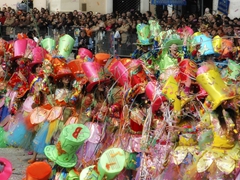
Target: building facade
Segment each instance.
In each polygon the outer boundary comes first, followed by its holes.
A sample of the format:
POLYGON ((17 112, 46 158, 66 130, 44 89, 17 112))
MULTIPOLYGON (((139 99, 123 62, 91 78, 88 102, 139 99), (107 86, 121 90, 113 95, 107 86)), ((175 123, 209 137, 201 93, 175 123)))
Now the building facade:
MULTIPOLYGON (((240 18, 240 1, 238 0, 229 0, 230 2, 229 8, 228 11, 228 16, 233 19, 233 18, 238 17, 236 18, 240 18)), ((218 9, 217 11, 218 7, 219 0, 213 0, 213 13, 219 13, 218 9)))
MULTIPOLYGON (((48 4, 51 11, 71 11, 76 9, 76 10, 84 12, 89 11, 93 11, 94 13, 98 12, 103 13, 111 13, 117 9, 119 7, 121 10, 126 11, 133 9, 138 10, 142 12, 145 12, 149 10, 150 6, 149 0, 48 0, 47 4, 48 4)), ((34 0, 37 1, 43 1, 41 0, 34 0)))
MULTIPOLYGON (((82 12, 93 11, 94 13, 98 12, 103 13, 110 13, 117 10, 124 11, 128 11, 132 9, 137 10, 143 13, 150 10, 154 14, 156 14, 156 6, 151 4, 151 0, 34 0, 34 7, 41 9, 41 7, 51 9, 49 10, 53 12, 60 11, 68 12, 70 11, 77 10, 82 12)), ((207 6, 211 10, 213 14, 217 13, 222 14, 217 10, 219 1, 224 1, 222 0, 187 0, 187 6, 175 7, 179 14, 183 14, 187 12, 193 13, 192 12, 201 14, 204 13, 204 10, 207 6)), ((240 5, 239 0, 229 0, 230 4, 228 12, 229 18, 240 17, 240 5)), ((15 9, 17 3, 21 2, 21 0, 9 0, 4 2, 2 6, 9 6, 15 9)))

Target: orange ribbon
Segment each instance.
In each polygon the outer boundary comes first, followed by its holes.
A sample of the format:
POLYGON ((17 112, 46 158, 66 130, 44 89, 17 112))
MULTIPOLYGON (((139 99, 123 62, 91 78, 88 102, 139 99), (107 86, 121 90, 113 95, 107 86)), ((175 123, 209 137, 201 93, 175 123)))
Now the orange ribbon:
POLYGON ((59 156, 63 154, 66 154, 66 151, 63 150, 61 144, 60 140, 56 145, 56 150, 57 148, 58 154, 59 156))

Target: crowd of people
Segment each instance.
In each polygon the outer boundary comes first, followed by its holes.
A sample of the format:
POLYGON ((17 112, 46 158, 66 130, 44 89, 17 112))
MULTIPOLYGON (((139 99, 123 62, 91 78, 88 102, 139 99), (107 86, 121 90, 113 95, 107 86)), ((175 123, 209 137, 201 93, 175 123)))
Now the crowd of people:
MULTIPOLYGON (((52 13, 47 9, 42 8, 39 10, 35 7, 28 12, 24 11, 15 10, 10 7, 2 7, 0 13, 0 21, 2 26, 6 26, 6 35, 13 33, 13 28, 16 27, 21 31, 21 29, 29 29, 29 28, 37 30, 37 36, 45 38, 44 37, 49 34, 49 29, 55 32, 66 33, 71 34, 75 28, 79 28, 83 35, 81 39, 83 42, 81 46, 87 48, 91 45, 90 49, 94 51, 92 47, 94 42, 93 41, 96 36, 99 42, 100 42, 105 33, 110 32, 114 32, 116 41, 118 42, 118 46, 115 48, 122 47, 118 54, 129 55, 128 49, 131 49, 134 40, 131 40, 132 34, 136 34, 137 30, 136 28, 137 24, 142 23, 147 24, 150 19, 157 19, 160 25, 162 30, 172 29, 176 30, 184 26, 187 26, 191 28, 196 32, 205 25, 206 28, 209 35, 213 37, 217 35, 221 36, 233 36, 240 31, 240 19, 238 18, 231 19, 225 15, 222 16, 218 15, 212 15, 207 7, 204 15, 199 17, 195 14, 187 14, 181 17, 174 12, 170 16, 167 10, 164 10, 161 17, 155 17, 149 10, 145 13, 141 13, 137 11, 130 11, 122 13, 117 12, 106 14, 97 13, 95 14, 91 11, 85 13, 75 10, 72 12, 66 13, 60 12, 52 13)), ((78 37, 81 33, 75 32, 74 36, 78 37)))
MULTIPOLYGON (((139 180, 164 179, 168 180, 181 179, 185 180, 194 179, 239 179, 240 175, 240 135, 239 87, 240 75, 239 55, 240 47, 240 19, 236 18, 232 20, 228 16, 212 15, 207 8, 204 15, 199 17, 191 13, 188 17, 179 17, 174 12, 171 17, 166 10, 160 18, 152 16, 151 11, 144 14, 137 12, 116 13, 104 15, 89 12, 85 14, 74 11, 70 13, 58 13, 52 14, 43 8, 40 12, 34 8, 31 13, 15 12, 10 8, 2 10, 5 17, 14 12, 18 17, 29 16, 35 26, 41 28, 40 24, 50 25, 56 28, 71 25, 82 26, 87 36, 96 31, 105 31, 114 30, 116 39, 124 46, 126 38, 124 34, 131 32, 137 34, 138 39, 136 43, 137 47, 128 58, 122 58, 106 53, 92 53, 85 44, 84 40, 78 42, 79 47, 75 59, 71 59, 70 55, 75 42, 73 38, 67 34, 62 34, 57 41, 50 37, 40 39, 36 33, 26 35, 20 34, 17 40, 13 41, 0 40, 0 57, 1 63, 0 74, 1 92, 0 107, 0 148, 11 146, 23 148, 29 153, 29 166, 26 172, 26 178, 47 180, 66 179, 82 180, 87 179, 134 179, 139 180), (38 162, 38 154, 44 154, 49 162, 38 162)), ((0 177, 8 178, 11 174, 11 164, 6 159, 0 158, 0 166, 8 166, 0 172, 0 177)), ((0 19, 3 24, 7 21, 1 15, 0 19)))
POLYGON ((208 25, 208 31, 211 36, 220 35, 220 36, 232 34, 234 29, 239 27, 240 23, 240 19, 238 18, 231 19, 225 15, 222 16, 218 15, 212 15, 207 7, 204 15, 199 17, 195 14, 187 14, 181 17, 174 12, 169 16, 167 9, 162 13, 162 17, 154 17, 150 11, 148 11, 145 13, 141 13, 137 11, 130 11, 122 13, 117 12, 106 14, 97 13, 95 14, 91 11, 85 13, 75 10, 72 12, 66 13, 60 12, 52 13, 47 9, 42 8, 39 10, 35 8, 28 12, 24 11, 19 11, 15 10, 10 7, 2 7, 0 13, 0 19, 1 25, 5 26, 16 27, 16 26, 23 27, 37 27, 41 30, 44 30, 46 33, 46 28, 50 26, 54 29, 59 29, 64 28, 68 29, 74 27, 80 27, 86 31, 90 37, 92 31, 95 31, 100 29, 106 31, 116 31, 118 30, 121 34, 125 32, 132 33, 137 33, 136 27, 138 23, 148 23, 148 20, 153 19, 158 19, 161 26, 163 30, 170 29, 177 29, 181 26, 186 25, 194 29, 199 29, 201 24, 208 25))

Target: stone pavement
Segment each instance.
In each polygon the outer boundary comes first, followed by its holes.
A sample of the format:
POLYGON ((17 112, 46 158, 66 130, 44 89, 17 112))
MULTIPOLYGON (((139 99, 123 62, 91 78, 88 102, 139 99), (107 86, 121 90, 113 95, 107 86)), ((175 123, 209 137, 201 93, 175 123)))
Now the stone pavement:
MULTIPOLYGON (((27 162, 31 157, 32 156, 27 154, 29 153, 23 150, 24 149, 16 148, 0 148, 0 157, 3 157, 8 159, 12 164, 14 170, 13 171, 12 175, 9 180, 22 180, 25 176, 26 167, 28 166, 28 162, 27 162)), ((38 160, 46 160, 46 157, 42 155, 43 156, 38 156, 38 160)))

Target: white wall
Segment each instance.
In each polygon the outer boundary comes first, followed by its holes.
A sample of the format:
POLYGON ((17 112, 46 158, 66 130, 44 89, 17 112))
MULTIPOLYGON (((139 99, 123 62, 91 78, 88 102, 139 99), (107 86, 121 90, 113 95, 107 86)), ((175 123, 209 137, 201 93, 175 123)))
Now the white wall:
POLYGON ((70 12, 71 11, 80 9, 79 8, 79 0, 61 0, 61 9, 64 11, 70 12))
POLYGON ((93 11, 93 13, 95 13, 99 12, 105 14, 107 10, 106 1, 107 0, 80 0, 81 3, 87 3, 87 11, 93 11))
POLYGON ((106 13, 112 13, 113 11, 113 0, 106 0, 106 13))
POLYGON ((16 0, 10 0, 4 1, 6 0, 1 0, 1 2, 0 7, 1 7, 5 6, 6 8, 6 5, 14 9, 16 9, 16 4, 22 1, 16 0))
POLYGON ((141 13, 145 13, 145 12, 150 10, 150 4, 149 0, 141 0, 140 4, 141 2, 140 7, 140 9, 141 13))
MULTIPOLYGON (((109 13, 113 12, 113 1, 115 0, 34 0, 34 7, 36 7, 39 9, 43 8, 47 8, 48 3, 49 1, 50 7, 50 11, 56 12, 57 11, 70 11, 77 10, 82 11, 81 7, 81 3, 87 3, 87 11, 93 11, 94 13, 98 12, 103 13, 109 13)), ((150 9, 150 5, 149 0, 141 0, 140 9, 141 12, 144 13, 150 9)), ((6 0, 8 1, 3 0, 0 0, 0 1, 5 1, 6 3, 9 6, 15 9, 16 9, 16 4, 19 2, 21 2, 21 0, 6 0)))
POLYGON ((61 0, 49 0, 50 10, 52 12, 62 11, 61 10, 61 0))
POLYGON ((218 14, 220 12, 217 11, 218 5, 218 0, 213 0, 213 7, 212 14, 218 14))
MULTIPOLYGON (((4 6, 2 5, 6 6, 6 5, 14 9, 16 9, 16 4, 21 2, 23 0, 7 0, 3 3, 1 2, 5 0, 0 0, 0 7, 4 6)), ((38 8, 39 9, 43 8, 41 7, 45 8, 47 7, 47 3, 46 0, 34 0, 34 7, 38 8)))
POLYGON ((40 10, 42 8, 47 8, 47 0, 36 0, 32 1, 34 2, 34 7, 35 7, 40 10))
MULTIPOLYGON (((238 19, 240 16, 240 4, 239 0, 230 0, 230 3, 229 12, 228 16, 233 19, 233 18, 237 17, 238 19)), ((218 0, 214 0, 213 3, 213 10, 219 12, 217 13, 222 14, 218 11, 217 10, 218 4, 218 0)))
POLYGON ((156 14, 156 5, 154 5, 150 4, 150 11, 153 13, 151 14, 155 16, 156 14))
POLYGON ((240 4, 239 0, 230 0, 229 15, 227 15, 231 18, 235 18, 235 17, 239 18, 240 16, 240 4))

